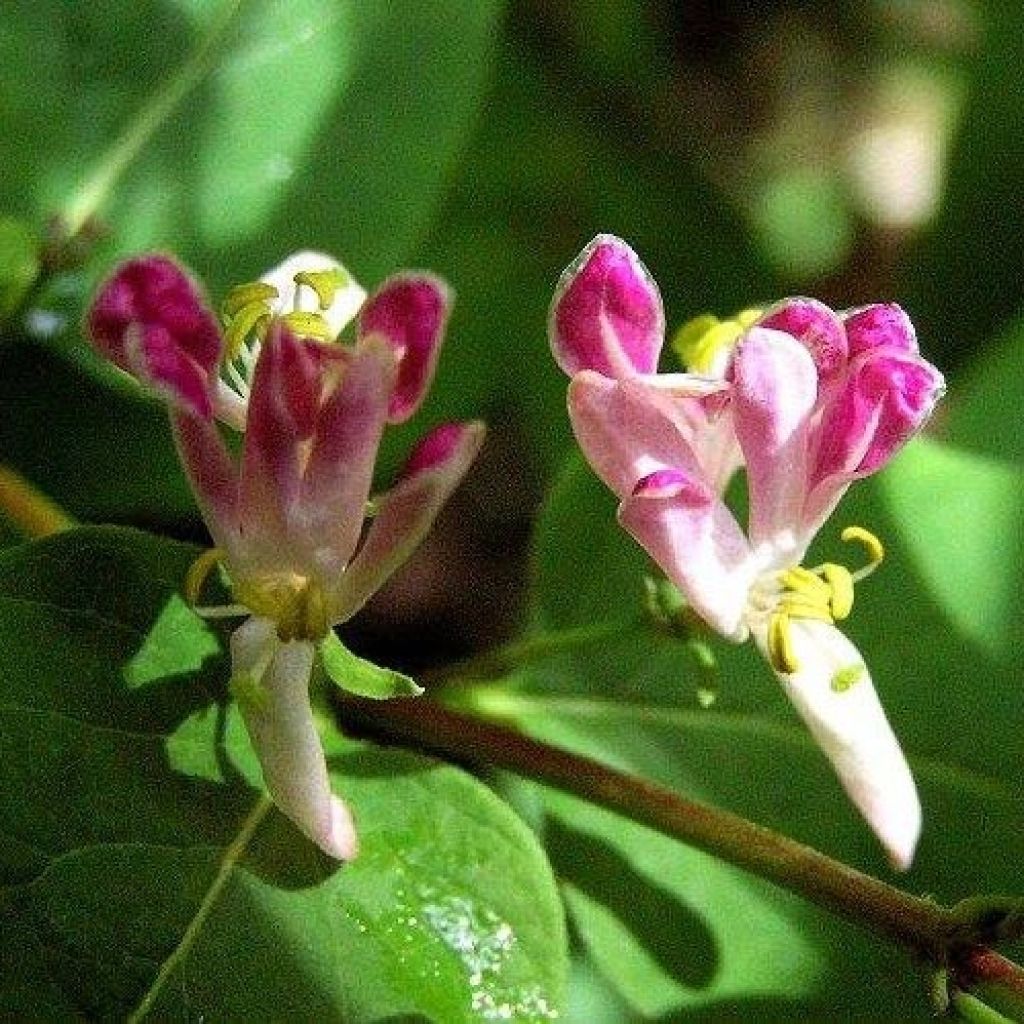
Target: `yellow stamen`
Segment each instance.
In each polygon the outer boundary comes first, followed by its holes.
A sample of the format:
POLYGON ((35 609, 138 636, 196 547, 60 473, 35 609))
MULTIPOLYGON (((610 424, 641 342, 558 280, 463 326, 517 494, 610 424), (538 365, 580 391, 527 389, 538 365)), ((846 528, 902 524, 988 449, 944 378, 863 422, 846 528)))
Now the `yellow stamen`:
POLYGON ((855 663, 838 670, 834 673, 831 682, 831 689, 837 693, 844 693, 853 687, 865 675, 865 669, 863 665, 855 663))
POLYGON ((688 321, 679 328, 673 337, 672 346, 681 361, 691 372, 710 374, 721 350, 732 346, 746 330, 758 320, 762 313, 760 309, 748 308, 726 320, 720 320, 712 314, 703 314, 688 321))
POLYGON ((868 565, 852 574, 857 581, 864 578, 876 569, 884 559, 885 555, 884 546, 877 536, 863 527, 854 525, 844 529, 841 534, 841 539, 845 542, 852 542, 859 543, 866 551, 869 561, 868 565))
POLYGON ((212 570, 222 559, 223 553, 219 548, 213 547, 206 551, 194 560, 187 572, 184 587, 186 599, 190 605, 195 605, 198 601, 203 585, 212 570))
POLYGON ((222 305, 222 311, 227 317, 232 317, 239 313, 244 307, 257 303, 265 309, 270 301, 279 297, 279 291, 273 286, 260 281, 239 284, 231 289, 222 305))
POLYGON ((337 292, 348 285, 350 279, 346 272, 340 268, 318 271, 302 271, 296 274, 293 279, 298 286, 306 285, 316 293, 321 311, 326 311, 333 303, 337 292))
POLYGON ((226 360, 231 363, 237 358, 247 338, 254 332, 261 340, 271 319, 267 305, 259 302, 254 302, 239 310, 228 322, 225 329, 226 349, 226 360))
POLYGON ((795 655, 789 628, 790 624, 789 616, 784 612, 775 613, 770 619, 768 628, 767 641, 769 660, 775 670, 785 674, 791 674, 799 670, 799 662, 795 655))
POLYGON ((331 330, 323 316, 317 313, 294 311, 283 315, 281 319, 298 335, 306 337, 312 337, 318 340, 325 341, 331 341, 331 330))
POLYGON ((822 572, 824 579, 830 590, 829 605, 833 619, 840 622, 849 616, 854 602, 854 580, 852 575, 846 567, 833 563, 827 563, 822 566, 822 572))
POLYGON ((790 590, 805 593, 811 593, 822 596, 827 599, 828 595, 828 584, 816 573, 802 566, 797 566, 782 573, 781 580, 783 586, 790 590))
POLYGON ((832 623, 834 619, 829 606, 826 602, 807 599, 797 595, 783 597, 778 606, 778 610, 784 612, 789 618, 810 619, 832 623))

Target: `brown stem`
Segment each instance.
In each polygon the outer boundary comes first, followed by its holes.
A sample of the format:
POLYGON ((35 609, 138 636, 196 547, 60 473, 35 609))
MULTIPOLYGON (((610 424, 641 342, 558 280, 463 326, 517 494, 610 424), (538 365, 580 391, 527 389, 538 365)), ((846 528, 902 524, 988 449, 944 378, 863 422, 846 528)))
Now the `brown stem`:
POLYGON ((944 907, 905 892, 793 840, 732 813, 684 797, 660 785, 538 741, 505 726, 446 708, 430 700, 398 699, 380 702, 345 696, 340 703, 344 720, 362 733, 477 766, 500 768, 550 785, 621 814, 769 880, 901 946, 936 966, 949 967, 961 987, 988 982, 1024 991, 1024 970, 995 952, 963 941, 963 922, 944 907))

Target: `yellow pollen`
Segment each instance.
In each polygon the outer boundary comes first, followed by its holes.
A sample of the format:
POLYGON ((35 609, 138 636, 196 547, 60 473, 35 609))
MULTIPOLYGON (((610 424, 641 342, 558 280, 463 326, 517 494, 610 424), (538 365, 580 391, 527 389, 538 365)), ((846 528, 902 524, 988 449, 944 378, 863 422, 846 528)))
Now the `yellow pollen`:
MULTIPOLYGON (((852 572, 845 566, 834 563, 825 563, 812 569, 799 566, 781 571, 775 577, 783 589, 772 598, 775 602, 769 621, 767 642, 770 662, 777 671, 788 673, 799 671, 799 659, 795 656, 789 624, 796 619, 820 621, 832 624, 846 619, 853 609, 856 583, 872 573, 884 559, 884 546, 875 535, 862 527, 852 526, 842 530, 842 541, 859 543, 866 551, 870 562, 864 567, 852 572)), ((851 679, 844 687, 849 688, 859 676, 852 675, 854 669, 862 670, 861 666, 853 666, 838 673, 832 682, 835 690, 839 676, 851 679)))
POLYGON ((266 309, 271 301, 279 297, 278 290, 273 286, 260 281, 241 284, 233 287, 222 304, 222 311, 226 317, 233 317, 245 307, 257 302, 266 309))
POLYGON ((294 311, 283 315, 281 319, 297 334, 306 337, 312 337, 322 341, 331 341, 331 330, 323 316, 317 313, 298 311, 294 311))
POLYGON ((302 271, 296 274, 293 279, 296 285, 305 285, 309 287, 316 293, 321 311, 326 311, 333 303, 337 292, 348 285, 350 279, 345 271, 339 268, 320 271, 302 271))
POLYGON ((742 334, 760 318, 762 310, 751 308, 742 311, 730 319, 720 320, 712 314, 702 314, 683 324, 673 336, 672 347, 685 367, 692 372, 707 374, 711 372, 715 361, 722 349, 733 346, 742 334))
POLYGON ((219 548, 213 547, 201 554, 191 565, 187 572, 184 589, 186 598, 189 604, 196 605, 204 583, 210 573, 222 558, 223 554, 219 548))
POLYGON ((865 669, 863 665, 855 663, 838 670, 834 673, 831 682, 831 689, 837 693, 844 693, 853 687, 865 675, 865 669))

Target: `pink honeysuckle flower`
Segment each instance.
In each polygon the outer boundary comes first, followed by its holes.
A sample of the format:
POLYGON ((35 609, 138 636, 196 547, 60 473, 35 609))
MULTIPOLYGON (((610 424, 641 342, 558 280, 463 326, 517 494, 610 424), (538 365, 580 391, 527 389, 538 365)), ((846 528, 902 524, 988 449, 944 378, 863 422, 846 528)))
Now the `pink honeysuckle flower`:
POLYGON ((561 275, 549 314, 549 333, 556 362, 570 377, 587 369, 613 379, 630 379, 649 390, 651 401, 659 402, 687 438, 708 479, 721 494, 743 461, 732 428, 728 403, 723 400, 725 359, 739 331, 738 323, 720 323, 712 316, 686 326, 699 336, 683 346, 689 350, 689 366, 695 373, 656 373, 665 334, 665 316, 658 286, 633 249, 613 235, 598 235, 561 275))
POLYGON ((224 331, 184 268, 164 255, 146 255, 122 264, 100 288, 88 315, 88 334, 101 354, 165 396, 180 457, 216 546, 196 564, 187 586, 193 602, 210 567, 223 563, 237 604, 197 610, 212 617, 245 616, 231 638, 232 685, 272 798, 306 835, 332 856, 350 860, 357 851, 356 829, 347 806, 332 792, 309 698, 309 684, 317 650, 334 625, 350 619, 415 549, 478 452, 485 428, 478 422, 445 424, 429 433, 414 450, 394 487, 368 505, 375 458, 384 426, 408 419, 421 403, 431 382, 451 303, 447 286, 429 273, 404 273, 388 279, 369 299, 335 260, 317 253, 298 253, 260 281, 235 288, 224 303, 224 331), (235 461, 216 421, 244 430, 240 461, 235 461), (337 343, 338 334, 358 312, 353 344, 337 343), (364 530, 368 507, 373 509, 372 524, 364 530))
POLYGON ((862 544, 870 564, 854 573, 835 563, 805 569, 801 564, 809 545, 852 481, 878 471, 924 423, 944 388, 942 375, 919 355, 911 322, 897 305, 873 305, 839 314, 811 299, 789 299, 772 308, 740 332, 720 371, 714 396, 742 454, 750 495, 749 526, 745 532, 721 499, 721 485, 702 446, 701 427, 679 417, 676 403, 688 394, 707 402, 708 378, 671 376, 671 387, 652 386, 657 350, 653 329, 638 360, 637 325, 647 320, 621 316, 623 294, 655 301, 657 294, 648 274, 624 242, 604 235, 587 248, 559 285, 551 320, 554 357, 570 373, 569 410, 575 434, 592 467, 620 500, 618 520, 648 552, 710 627, 736 643, 752 638, 834 768, 842 784, 900 870, 909 867, 920 829, 921 810, 914 782, 859 652, 836 626, 852 609, 854 585, 882 561, 881 542, 859 526, 845 530, 842 538, 862 544), (593 272, 594 254, 604 251, 600 266, 615 266, 617 275, 593 272))

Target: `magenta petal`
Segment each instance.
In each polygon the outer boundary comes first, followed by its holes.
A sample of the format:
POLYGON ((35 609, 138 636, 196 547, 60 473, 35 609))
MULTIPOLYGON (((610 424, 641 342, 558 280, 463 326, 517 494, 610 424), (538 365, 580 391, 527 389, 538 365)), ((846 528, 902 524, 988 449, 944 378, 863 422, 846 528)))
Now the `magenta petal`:
POLYGON ((732 408, 736 434, 746 462, 750 495, 750 539, 755 549, 767 541, 781 555, 800 557, 810 537, 798 536, 807 489, 808 438, 810 418, 817 402, 817 369, 807 349, 788 334, 757 327, 751 329, 735 350, 732 367, 733 385, 732 408))
POLYGON ((944 378, 932 365, 916 356, 905 356, 891 350, 880 350, 877 355, 869 355, 854 364, 842 391, 826 411, 821 422, 819 444, 813 476, 815 485, 831 477, 867 476, 883 467, 924 424, 944 390, 944 378))
POLYGON ((581 449, 596 473, 620 499, 630 496, 637 481, 656 471, 669 467, 681 469, 693 476, 702 476, 697 459, 681 428, 681 424, 673 414, 671 400, 638 382, 631 380, 614 380, 595 372, 583 371, 572 379, 569 388, 568 404, 571 422, 581 449))
POLYGON ((396 485, 380 500, 378 510, 361 548, 342 577, 335 595, 337 621, 343 621, 355 614, 363 605, 406 560, 420 543, 450 495, 462 479, 483 444, 485 426, 480 422, 441 425, 421 441, 396 485))
POLYGON ((200 416, 212 416, 212 394, 221 352, 221 336, 214 315, 209 311, 199 289, 183 268, 166 256, 150 255, 121 264, 99 290, 88 313, 87 328, 95 348, 109 360, 167 395, 170 400, 200 416))
POLYGON ((618 520, 644 548, 710 626, 727 637, 738 639, 743 635, 742 620, 748 593, 755 571, 750 547, 736 520, 706 482, 678 468, 671 467, 653 472, 636 484, 633 495, 621 503, 618 520))
POLYGON ((441 279, 426 273, 417 272, 400 274, 390 278, 369 298, 359 314, 359 338, 378 335, 384 338, 398 355, 399 363, 398 375, 389 404, 388 422, 397 423, 408 419, 421 404, 430 386, 439 354, 451 304, 451 295, 447 286, 441 279))
POLYGON ((848 348, 846 331, 838 315, 822 302, 808 298, 789 298, 771 309, 757 322, 759 326, 784 332, 795 338, 810 352, 822 380, 828 380, 841 371, 847 362, 848 348))
POLYGON ((235 465, 214 420, 172 408, 171 419, 176 444, 183 467, 215 544, 230 556, 236 555, 238 547, 238 476, 235 465))
POLYGON ((896 304, 874 304, 862 308, 848 311, 842 314, 848 339, 851 357, 879 348, 888 348, 915 355, 918 351, 915 328, 903 309, 896 304))
POLYGON ((377 334, 363 339, 347 364, 341 380, 319 413, 301 489, 301 501, 295 517, 301 542, 309 547, 308 556, 326 588, 333 587, 356 547, 363 525, 375 462, 397 371, 394 349, 377 334))
POLYGON ((556 289, 549 316, 549 337, 554 358, 563 371, 572 376, 583 370, 593 370, 612 378, 622 378, 638 374, 653 374, 656 370, 665 330, 664 310, 657 285, 635 252, 623 240, 611 235, 599 235, 589 243, 562 275, 556 289))
POLYGON ((272 554, 289 542, 289 515, 298 496, 303 460, 303 446, 312 436, 324 387, 325 365, 324 347, 312 341, 297 339, 281 321, 276 321, 262 344, 251 387, 243 452, 241 479, 241 515, 246 536, 255 548, 261 548, 272 554))

